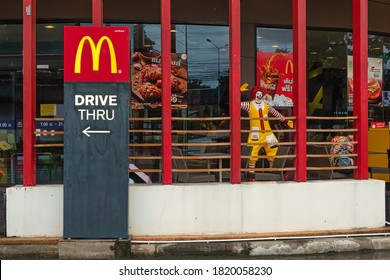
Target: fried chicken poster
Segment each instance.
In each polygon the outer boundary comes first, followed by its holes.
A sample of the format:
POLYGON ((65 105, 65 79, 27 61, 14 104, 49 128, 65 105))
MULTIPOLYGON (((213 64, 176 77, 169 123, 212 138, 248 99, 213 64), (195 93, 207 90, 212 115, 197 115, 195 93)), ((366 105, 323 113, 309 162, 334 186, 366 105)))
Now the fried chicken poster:
MULTIPOLYGON (((382 87, 383 67, 382 58, 375 58, 369 57, 368 60, 368 102, 371 104, 377 104, 382 101, 382 87)), ((353 56, 348 56, 348 79, 347 90, 349 107, 352 108, 353 104, 353 56)))
MULTIPOLYGON (((161 61, 161 54, 158 52, 133 52, 131 58, 132 80, 132 95, 131 97, 132 109, 156 108, 161 106, 162 84, 161 61)), ((188 71, 187 66, 187 54, 181 54, 173 53, 171 56, 171 69, 170 73, 171 91, 171 100, 172 108, 179 108, 183 109, 187 107, 187 100, 186 96, 187 90, 188 71)))
POLYGON ((270 105, 276 107, 293 107, 293 58, 291 53, 287 53, 261 52, 257 52, 257 67, 256 80, 257 84, 266 89, 265 98, 270 105))

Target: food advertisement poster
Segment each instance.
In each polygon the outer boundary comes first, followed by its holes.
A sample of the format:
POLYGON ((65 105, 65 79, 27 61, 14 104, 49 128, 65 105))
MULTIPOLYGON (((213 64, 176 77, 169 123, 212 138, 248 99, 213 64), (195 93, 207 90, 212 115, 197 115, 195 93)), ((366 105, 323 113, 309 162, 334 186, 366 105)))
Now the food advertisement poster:
MULTIPOLYGON (((382 87, 383 67, 383 63, 381 58, 375 58, 369 57, 368 60, 368 103, 373 104, 377 104, 382 101, 382 87)), ((348 56, 348 69, 347 67, 348 82, 347 89, 349 110, 352 110, 353 102, 353 56, 348 56)))
POLYGON ((270 105, 277 107, 293 107, 293 58, 292 54, 288 53, 260 52, 257 52, 257 64, 256 83, 265 89, 265 97, 270 105))
MULTIPOLYGON (((132 109, 156 108, 161 106, 162 85, 161 60, 161 55, 159 52, 151 51, 149 52, 134 52, 131 57, 132 85, 132 98, 131 96, 132 109)), ((187 63, 187 54, 171 53, 171 75, 170 79, 171 85, 171 103, 173 109, 183 109, 187 107, 187 99, 186 95, 187 91, 188 72, 187 63)))

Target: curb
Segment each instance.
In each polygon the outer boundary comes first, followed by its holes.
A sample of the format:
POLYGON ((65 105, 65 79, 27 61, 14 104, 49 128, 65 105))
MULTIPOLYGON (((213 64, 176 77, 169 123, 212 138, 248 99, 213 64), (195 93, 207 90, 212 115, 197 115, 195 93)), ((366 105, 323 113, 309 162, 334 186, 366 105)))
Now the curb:
POLYGON ((183 258, 188 259, 195 258, 199 259, 226 258, 256 259, 283 258, 290 256, 295 257, 310 255, 322 256, 321 254, 334 253, 357 252, 361 251, 380 252, 384 250, 390 250, 390 236, 375 236, 373 237, 327 237, 281 240, 252 241, 248 240, 240 241, 220 241, 216 240, 199 242, 189 241, 184 242, 134 243, 130 240, 75 240, 45 239, 25 241, 15 245, 15 240, 0 243, 0 259, 76 259, 93 260, 102 259, 106 260, 115 259, 168 259, 183 258))

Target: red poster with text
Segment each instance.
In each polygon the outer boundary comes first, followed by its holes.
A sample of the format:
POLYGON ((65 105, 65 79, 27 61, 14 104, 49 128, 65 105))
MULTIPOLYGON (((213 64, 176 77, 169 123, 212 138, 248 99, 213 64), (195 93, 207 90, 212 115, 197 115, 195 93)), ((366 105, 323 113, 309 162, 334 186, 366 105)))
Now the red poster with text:
POLYGON ((130 82, 129 68, 130 42, 128 27, 90 27, 66 26, 64 29, 64 82, 130 82))
POLYGON ((287 53, 259 52, 257 52, 257 60, 256 83, 265 89, 265 97, 269 104, 276 107, 293 107, 293 59, 292 54, 287 53))

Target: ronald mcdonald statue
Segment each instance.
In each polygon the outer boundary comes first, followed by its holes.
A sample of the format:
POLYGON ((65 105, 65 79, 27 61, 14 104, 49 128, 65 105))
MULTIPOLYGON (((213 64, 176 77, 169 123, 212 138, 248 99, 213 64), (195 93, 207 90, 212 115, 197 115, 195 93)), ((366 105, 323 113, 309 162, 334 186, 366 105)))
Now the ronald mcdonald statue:
MULTIPOLYGON (((254 86, 250 92, 252 101, 245 101, 241 102, 241 109, 247 111, 250 118, 250 131, 247 142, 249 146, 253 146, 253 147, 249 161, 249 168, 254 168, 258 159, 257 157, 261 149, 264 148, 270 168, 272 167, 273 161, 278 149, 277 145, 278 141, 271 129, 269 122, 267 119, 270 114, 275 117, 282 118, 279 120, 286 124, 291 128, 293 128, 293 123, 291 120, 287 120, 274 108, 268 104, 268 100, 272 100, 271 96, 263 93, 266 92, 259 86, 254 86)), ((241 92, 246 91, 248 84, 244 84, 241 88, 241 92)), ((253 176, 249 176, 249 181, 254 181, 253 176)))

